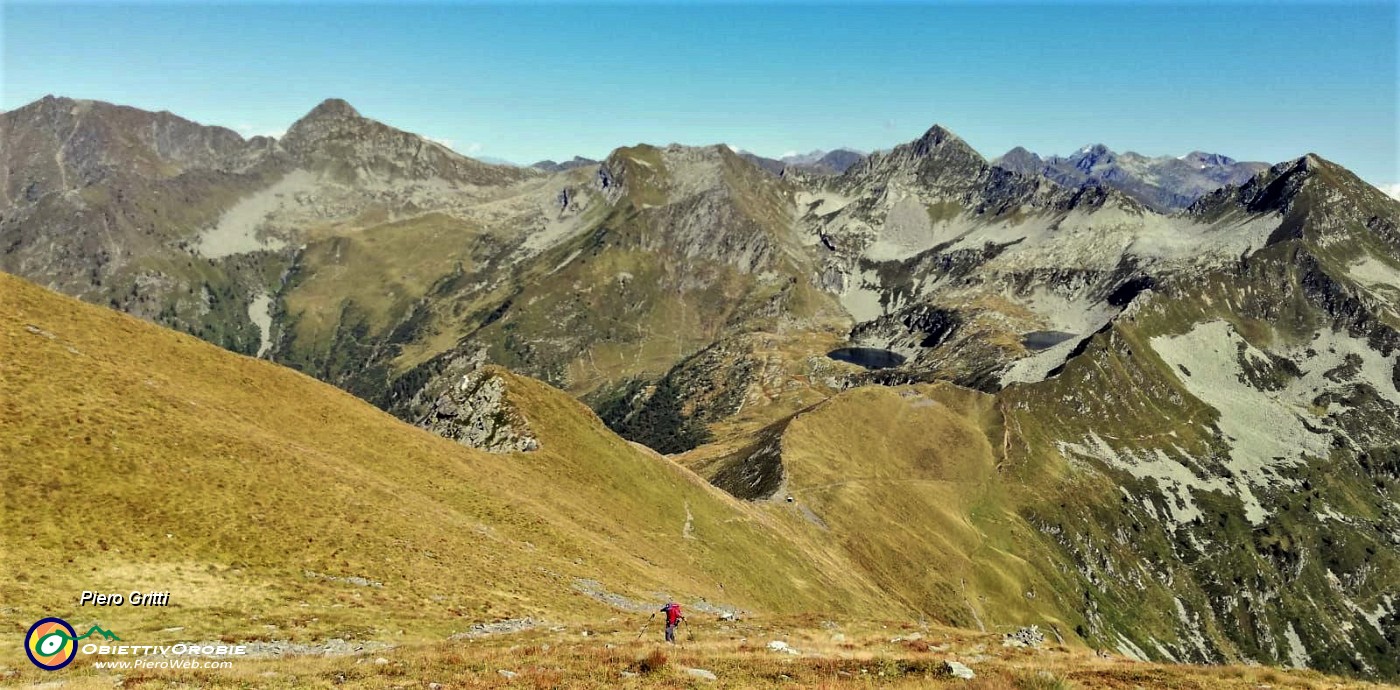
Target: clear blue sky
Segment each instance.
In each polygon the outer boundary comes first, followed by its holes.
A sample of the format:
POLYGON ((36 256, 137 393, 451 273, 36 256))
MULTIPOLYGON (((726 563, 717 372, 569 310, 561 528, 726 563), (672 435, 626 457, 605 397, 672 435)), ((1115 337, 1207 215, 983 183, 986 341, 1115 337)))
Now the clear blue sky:
POLYGON ((1340 162, 1374 183, 1397 183, 1397 3, 1261 4, 1154 3, 760 4, 314 4, 93 3, 64 5, 4 0, 2 108, 11 109, 50 93, 169 110, 195 120, 259 133, 280 131, 326 96, 344 97, 369 117, 450 142, 461 152, 528 163, 541 158, 597 157, 622 144, 723 142, 767 155, 840 146, 881 149, 916 137, 936 121, 955 131, 990 158, 1018 144, 1043 153, 1067 153, 1089 142, 1158 156, 1200 149, 1274 162, 1312 151, 1340 162))

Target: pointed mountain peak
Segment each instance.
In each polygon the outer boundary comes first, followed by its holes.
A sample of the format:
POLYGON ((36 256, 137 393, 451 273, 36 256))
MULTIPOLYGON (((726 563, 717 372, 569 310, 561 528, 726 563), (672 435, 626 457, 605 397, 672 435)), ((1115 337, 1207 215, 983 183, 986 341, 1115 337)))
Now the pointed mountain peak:
POLYGON ((324 174, 346 183, 368 178, 384 180, 405 179, 421 180, 434 178, 480 185, 496 185, 514 182, 530 174, 526 169, 491 165, 463 156, 450 148, 421 135, 405 131, 363 116, 343 99, 326 99, 292 125, 276 144, 304 168, 324 174))
POLYGON ((332 119, 347 119, 360 117, 360 113, 345 100, 337 98, 330 98, 323 101, 304 116, 300 121, 332 119))
POLYGON ((843 176, 849 178, 848 183, 865 184, 872 178, 890 178, 894 176, 913 175, 926 182, 936 179, 947 181, 973 179, 988 166, 987 161, 974 149, 959 137, 941 125, 934 125, 919 138, 899 145, 888 151, 877 151, 864 158, 866 164, 848 166, 843 176))
POLYGON ((349 138, 363 138, 366 129, 388 128, 363 116, 345 100, 337 98, 331 98, 323 101, 291 125, 281 141, 282 146, 292 152, 304 152, 317 148, 326 141, 333 138, 345 137, 347 133, 353 131, 359 133, 349 138))
POLYGON ((1308 153, 1303 156, 1281 165, 1286 166, 1289 173, 1302 177, 1321 177, 1325 184, 1336 186, 1338 185, 1350 187, 1359 180, 1353 172, 1342 166, 1315 153, 1308 153))
POLYGON ((1116 153, 1102 143, 1084 146, 1069 158, 1076 168, 1086 174, 1092 174, 1096 166, 1103 164, 1112 164, 1116 158, 1116 153))
POLYGON ((1042 158, 1037 154, 1021 146, 1017 146, 993 161, 993 163, 1007 169, 1025 173, 1037 172, 1044 163, 1042 158))
POLYGON ((914 159, 936 159, 944 163, 985 165, 985 159, 961 138, 943 126, 935 124, 917 140, 896 148, 914 159))
POLYGON ((1324 167, 1325 161, 1315 154, 1309 153, 1303 156, 1276 164, 1267 171, 1274 178, 1296 177, 1301 179, 1308 177, 1324 167))
POLYGON ((1286 210, 1301 191, 1306 183, 1329 164, 1314 154, 1310 154, 1277 164, 1259 173, 1238 186, 1227 186, 1202 197, 1187 209, 1188 213, 1200 215, 1216 215, 1226 208, 1239 207, 1251 213, 1273 212, 1286 210))
POLYGON ((916 141, 916 152, 923 156, 935 148, 954 144, 966 147, 966 143, 954 133, 941 125, 935 124, 916 141))

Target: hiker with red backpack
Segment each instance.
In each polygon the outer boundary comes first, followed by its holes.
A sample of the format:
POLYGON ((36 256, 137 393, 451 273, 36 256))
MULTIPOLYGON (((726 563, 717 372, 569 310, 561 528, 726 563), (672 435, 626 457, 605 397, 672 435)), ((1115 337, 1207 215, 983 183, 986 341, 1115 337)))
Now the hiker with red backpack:
POLYGON ((675 643, 675 632, 677 627, 684 618, 682 614, 680 605, 675 602, 669 602, 659 610, 666 614, 665 637, 666 641, 673 644, 675 643))

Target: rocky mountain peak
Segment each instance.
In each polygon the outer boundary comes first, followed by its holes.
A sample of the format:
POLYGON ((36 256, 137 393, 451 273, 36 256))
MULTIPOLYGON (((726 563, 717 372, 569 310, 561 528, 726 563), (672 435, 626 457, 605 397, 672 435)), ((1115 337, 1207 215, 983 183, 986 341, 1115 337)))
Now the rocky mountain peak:
POLYGON ((331 133, 347 134, 356 133, 364 135, 368 125, 379 124, 372 120, 365 118, 347 102, 341 99, 332 98, 323 101, 291 125, 283 139, 283 144, 292 150, 305 147, 311 143, 323 140, 331 133))
POLYGON ((941 125, 934 125, 918 139, 899 145, 887 153, 871 154, 868 165, 850 167, 844 176, 849 178, 844 184, 864 184, 873 180, 887 180, 911 174, 927 183, 939 179, 960 185, 978 176, 987 166, 986 160, 963 140, 941 125))
POLYGON ((1008 170, 1025 174, 1039 175, 1044 165, 1043 159, 1038 155, 1021 146, 1017 146, 995 160, 993 164, 1008 170))
POLYGON ((820 172, 829 171, 834 174, 841 174, 866 158, 866 154, 853 149, 841 148, 828 152, 807 168, 820 172))
POLYGON ((1105 145, 1100 143, 1086 146, 1078 150, 1070 159, 1076 168, 1086 173, 1091 173, 1096 166, 1108 164, 1112 164, 1116 157, 1115 153, 1105 145))
POLYGON ((1277 164, 1236 186, 1227 186, 1201 198, 1188 209, 1189 214, 1210 216, 1220 213, 1232 207, 1239 207, 1250 213, 1282 212, 1288 208, 1307 182, 1325 163, 1314 154, 1308 154, 1299 158, 1277 164))
POLYGON ((913 143, 913 151, 917 156, 926 157, 941 149, 948 148, 962 150, 976 154, 962 139, 952 132, 939 124, 935 124, 913 143))
POLYGON ((304 116, 299 122, 303 121, 323 119, 344 119, 361 117, 360 113, 345 100, 338 98, 328 98, 320 103, 304 116))
POLYGON ((65 97, 61 97, 51 94, 47 94, 41 98, 21 108, 22 109, 30 108, 38 110, 70 107, 76 103, 73 99, 65 97))
MULTIPOLYGON (((89 114, 96 110, 106 116, 116 115, 129 117, 135 109, 87 99, 79 99, 49 94, 42 98, 1 114, 11 123, 27 122, 27 126, 48 129, 72 129, 72 119, 89 114)), ((165 115, 174 118, 168 112, 145 114, 150 116, 165 115)))
POLYGON ((460 181, 480 185, 491 185, 513 182, 531 173, 524 169, 490 165, 465 157, 420 135, 398 129, 362 115, 345 100, 333 98, 325 100, 291 126, 279 145, 305 168, 329 174, 343 181, 353 181, 367 175, 383 179, 426 179, 435 177, 450 181, 460 181))
POLYGON ((1198 151, 1193 151, 1182 158, 1182 160, 1200 166, 1227 166, 1234 165, 1237 161, 1231 157, 1221 154, 1198 151))

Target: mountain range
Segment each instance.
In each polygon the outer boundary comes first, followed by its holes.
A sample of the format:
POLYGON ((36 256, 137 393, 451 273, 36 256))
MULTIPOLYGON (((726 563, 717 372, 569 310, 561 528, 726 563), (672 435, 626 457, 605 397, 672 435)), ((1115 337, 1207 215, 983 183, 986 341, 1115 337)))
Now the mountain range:
POLYGON ((778 159, 768 158, 742 151, 741 156, 770 173, 781 175, 786 171, 801 172, 819 175, 827 175, 840 174, 866 157, 864 153, 850 149, 841 148, 830 151, 815 150, 806 154, 789 154, 778 159))
POLYGON ((1099 185, 1113 188, 1130 196, 1146 206, 1160 212, 1170 212, 1184 209, 1205 194, 1225 186, 1242 184, 1270 166, 1266 163, 1237 161, 1224 155, 1194 151, 1183 156, 1148 157, 1132 152, 1117 154, 1100 143, 1083 147, 1068 157, 1053 156, 1043 157, 1017 146, 993 162, 1009 170, 1029 174, 1041 174, 1065 186, 1099 185))
MULTIPOLYGON (((627 550, 654 524, 684 524, 664 557, 697 564, 675 591, 755 609, 922 616, 961 627, 1052 624, 1068 641, 1143 659, 1188 662, 1261 662, 1392 680, 1400 676, 1400 425, 1400 203, 1315 153, 1266 166, 1205 154, 1160 160, 1091 146, 1064 160, 1015 150, 992 162, 940 125, 891 150, 769 165, 724 145, 619 147, 604 159, 523 168, 486 164, 364 116, 342 100, 324 101, 274 141, 123 106, 51 97, 0 115, 0 269, 38 284, 316 377, 440 437, 418 434, 367 408, 292 410, 290 399, 330 405, 330 394, 269 364, 239 360, 236 384, 216 350, 170 334, 140 334, 163 359, 198 356, 211 370, 161 378, 121 362, 95 381, 66 383, 119 410, 120 392, 190 385, 140 406, 218 425, 221 462, 200 469, 202 483, 233 482, 226 509, 254 496, 248 477, 286 467, 286 448, 342 448, 315 457, 346 486, 379 456, 351 428, 381 429, 418 454, 368 480, 382 492, 426 473, 450 472, 456 483, 416 488, 415 508, 467 529, 516 494, 535 507, 567 495, 573 517, 616 502, 616 514, 573 529, 554 513, 542 513, 544 551, 517 560, 453 543, 457 556, 489 559, 519 583, 534 566, 636 597, 666 579, 627 550), (320 435, 283 441, 254 432, 287 419, 286 433, 320 435), (569 562, 600 543, 599 566, 569 562), (267 448, 232 450, 242 436, 267 448)), ((81 412, 39 373, 105 340, 75 340, 77 329, 139 337, 135 320, 87 311, 7 277, 5 316, 16 354, 44 345, 14 394, 25 412, 54 409, 50 454, 28 452, 40 468, 77 453, 81 412)), ((268 496, 265 530, 289 535, 276 564, 310 558, 300 539, 326 534, 353 571, 375 580, 408 582, 418 555, 381 562, 357 555, 351 534, 301 523, 286 496, 268 496)), ((400 534, 419 549, 436 537, 376 502, 384 543, 400 534)), ((414 595, 441 586, 481 607, 491 598, 430 565, 414 595)), ((258 556, 209 533, 207 552, 167 555, 238 563, 258 556)), ((2 434, 16 449, 27 448, 42 425, 2 434)), ((536 582, 516 592, 552 611, 536 582)), ((43 483, 23 482, 22 496, 43 496, 43 483)))

